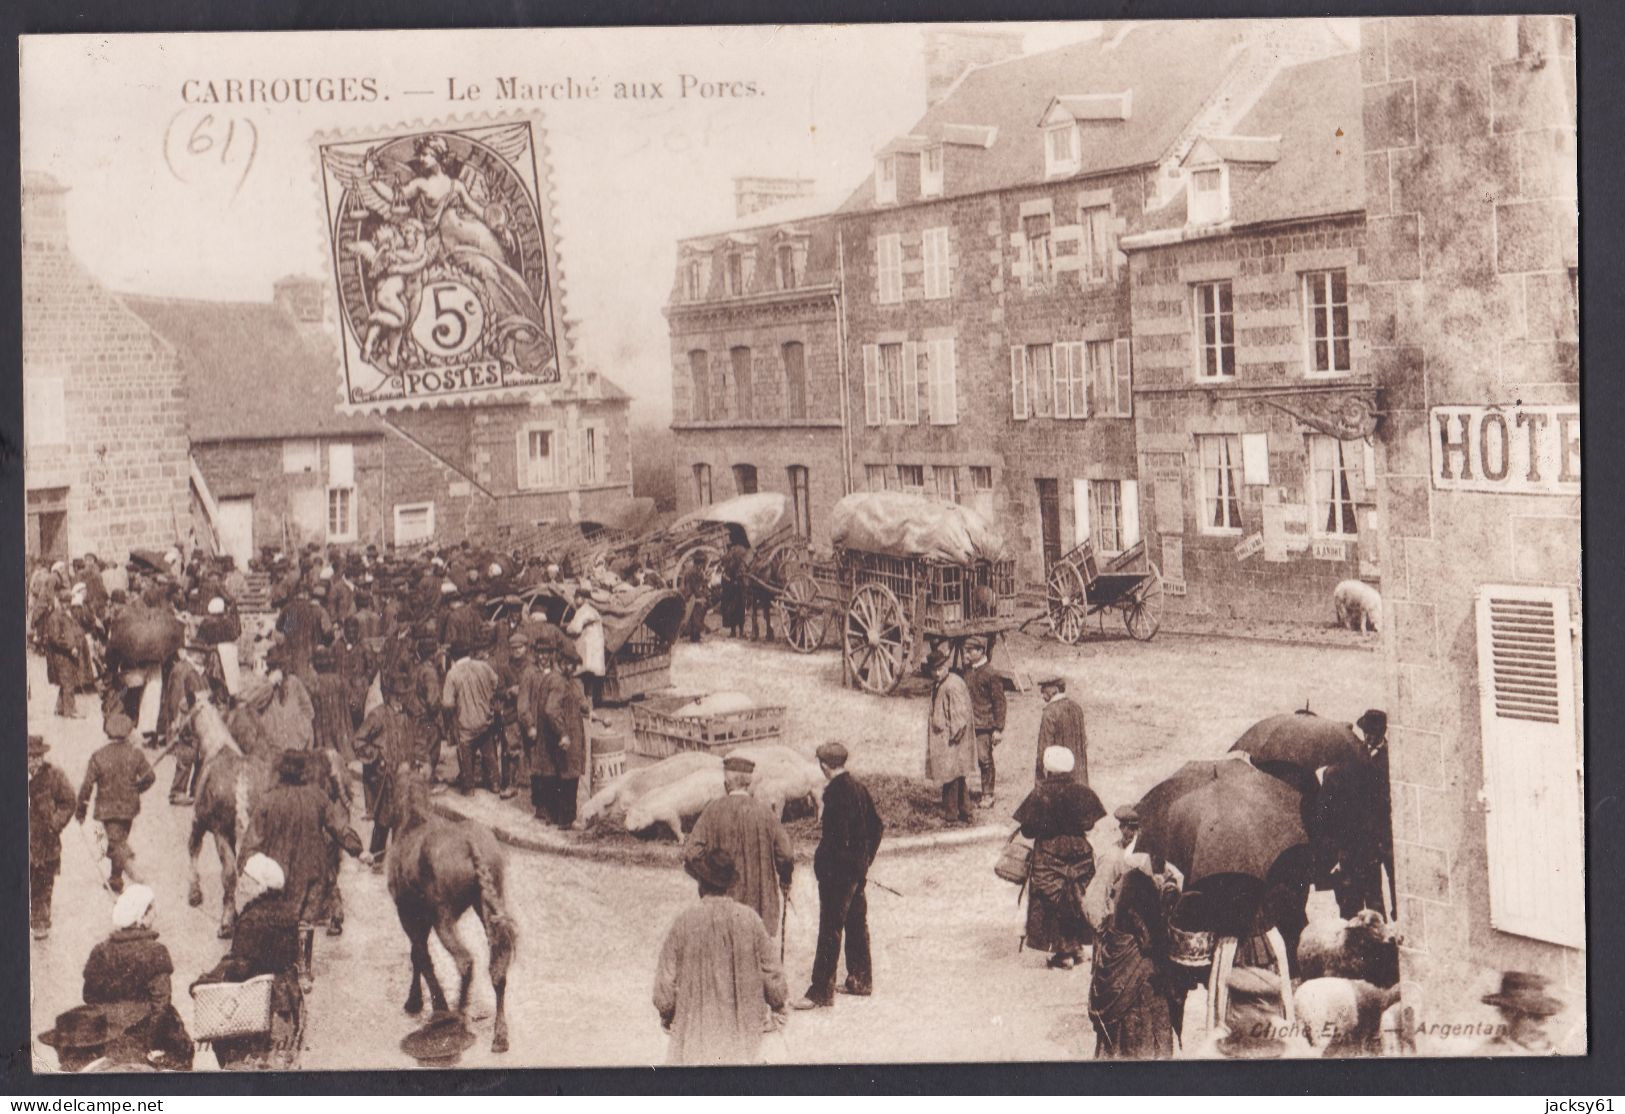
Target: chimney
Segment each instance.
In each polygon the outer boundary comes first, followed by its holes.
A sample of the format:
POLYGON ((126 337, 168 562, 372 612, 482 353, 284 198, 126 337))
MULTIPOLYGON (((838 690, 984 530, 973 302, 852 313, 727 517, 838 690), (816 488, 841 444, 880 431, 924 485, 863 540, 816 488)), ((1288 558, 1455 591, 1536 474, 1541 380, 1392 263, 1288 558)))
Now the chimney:
POLYGON ((22 186, 22 241, 25 249, 64 251, 68 249, 65 196, 69 189, 48 174, 33 172, 24 172, 22 186))
POLYGON ((923 33, 926 74, 926 100, 928 106, 938 103, 959 78, 972 66, 1001 61, 1019 56, 1022 52, 1023 36, 1021 32, 957 29, 927 29, 923 33))
POLYGON ((814 192, 815 179, 748 176, 738 176, 733 179, 736 217, 742 218, 763 209, 791 199, 809 196, 814 192))
POLYGON ((296 321, 303 325, 320 325, 323 320, 325 293, 321 281, 310 277, 293 275, 282 278, 273 283, 273 301, 296 321))

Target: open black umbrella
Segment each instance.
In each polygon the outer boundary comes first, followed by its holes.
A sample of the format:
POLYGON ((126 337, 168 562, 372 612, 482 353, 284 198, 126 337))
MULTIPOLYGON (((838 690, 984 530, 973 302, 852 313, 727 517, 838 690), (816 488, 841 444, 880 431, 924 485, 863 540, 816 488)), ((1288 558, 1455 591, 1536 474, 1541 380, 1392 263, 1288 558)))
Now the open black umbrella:
POLYGON ((1179 770, 1150 789, 1135 806, 1142 827, 1136 849, 1155 856, 1168 857, 1162 841, 1168 830, 1165 822, 1169 808, 1191 792, 1213 784, 1246 778, 1256 773, 1249 762, 1237 756, 1211 760, 1196 760, 1185 763, 1179 770))
POLYGON ((1310 773, 1323 767, 1365 758, 1365 749, 1348 723, 1326 719, 1312 713, 1297 712, 1269 717, 1251 726, 1230 749, 1247 753, 1260 765, 1267 763, 1289 765, 1310 773))

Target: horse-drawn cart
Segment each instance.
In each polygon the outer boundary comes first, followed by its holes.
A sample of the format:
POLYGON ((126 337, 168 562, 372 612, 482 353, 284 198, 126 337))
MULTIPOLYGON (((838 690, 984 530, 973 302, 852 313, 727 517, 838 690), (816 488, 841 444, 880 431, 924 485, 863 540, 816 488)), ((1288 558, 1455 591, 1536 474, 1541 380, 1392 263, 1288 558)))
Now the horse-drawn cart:
POLYGON ((967 639, 981 637, 990 655, 999 635, 1017 626, 1015 562, 1005 556, 1002 540, 974 510, 896 491, 847 495, 836 506, 832 520, 839 583, 844 601, 843 680, 880 695, 894 691, 905 675, 916 671, 936 644, 943 642, 957 665, 967 639))
POLYGON ((788 498, 781 493, 766 492, 734 497, 685 515, 663 528, 644 535, 635 542, 636 556, 644 567, 658 572, 670 585, 677 585, 686 566, 697 556, 701 557, 709 580, 714 583, 719 576, 722 559, 733 544, 750 549, 753 567, 766 568, 784 549, 795 553, 806 546, 796 533, 788 509, 788 498))
MULTIPOLYGON (((605 635, 606 667, 604 699, 620 704, 670 686, 670 651, 685 613, 682 597, 674 591, 652 587, 639 589, 626 588, 596 594, 595 605, 601 614, 605 635)), ((526 617, 542 618, 563 629, 574 616, 573 592, 578 582, 543 584, 528 590, 518 597, 501 600, 491 609, 491 618, 502 619, 514 605, 519 608, 521 627, 526 617)))
POLYGON ((513 537, 511 545, 512 553, 522 561, 538 560, 560 565, 567 575, 583 575, 611 557, 636 548, 642 530, 653 514, 654 500, 634 497, 572 522, 542 523, 526 535, 513 537))
POLYGON ((1143 540, 1102 562, 1095 555, 1092 542, 1087 540, 1066 553, 1050 567, 1046 580, 1046 609, 1051 629, 1062 642, 1075 645, 1082 637, 1088 616, 1099 614, 1102 627, 1106 610, 1120 611, 1129 635, 1137 640, 1148 641, 1159 629, 1163 603, 1163 580, 1159 569, 1148 557, 1143 540))

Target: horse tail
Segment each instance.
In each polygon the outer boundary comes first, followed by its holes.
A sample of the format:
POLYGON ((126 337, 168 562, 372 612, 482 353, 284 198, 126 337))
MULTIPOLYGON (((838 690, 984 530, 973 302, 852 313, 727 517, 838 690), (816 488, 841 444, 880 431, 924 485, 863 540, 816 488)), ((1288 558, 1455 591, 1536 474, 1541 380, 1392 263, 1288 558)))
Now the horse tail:
POLYGON ((517 942, 516 929, 511 917, 505 907, 501 882, 498 877, 499 861, 494 865, 490 857, 483 853, 478 841, 472 841, 470 847, 488 939, 490 958, 489 963, 493 983, 504 979, 517 942))

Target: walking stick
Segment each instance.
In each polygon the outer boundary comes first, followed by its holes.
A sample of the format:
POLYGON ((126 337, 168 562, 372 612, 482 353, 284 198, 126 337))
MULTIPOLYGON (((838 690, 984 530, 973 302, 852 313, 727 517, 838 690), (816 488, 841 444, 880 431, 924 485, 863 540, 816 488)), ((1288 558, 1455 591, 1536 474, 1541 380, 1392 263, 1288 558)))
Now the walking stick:
POLYGON ((901 892, 870 876, 867 881, 880 889, 900 898, 904 896, 901 892))
POLYGON ((89 834, 86 832, 84 823, 78 823, 74 825, 79 829, 81 836, 81 843, 90 859, 94 870, 101 883, 103 889, 108 893, 112 893, 112 891, 108 877, 103 876, 101 870, 101 861, 105 856, 91 847, 89 834))
POLYGON ((780 955, 781 967, 785 960, 786 950, 786 936, 790 898, 789 886, 783 886, 781 910, 780 955))

